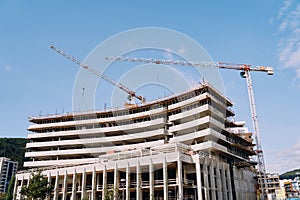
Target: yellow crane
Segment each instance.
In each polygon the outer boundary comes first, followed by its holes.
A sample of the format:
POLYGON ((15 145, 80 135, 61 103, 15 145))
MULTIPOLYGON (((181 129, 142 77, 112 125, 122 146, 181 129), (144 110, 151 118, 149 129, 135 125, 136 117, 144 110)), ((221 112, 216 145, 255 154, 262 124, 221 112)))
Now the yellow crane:
POLYGON ((212 68, 229 69, 242 71, 240 73, 241 77, 246 78, 251 113, 254 132, 254 138, 256 143, 256 147, 258 170, 258 174, 261 179, 260 185, 262 197, 264 200, 266 193, 267 187, 266 178, 266 174, 264 158, 262 148, 260 137, 258 122, 255 103, 251 76, 250 72, 253 71, 260 72, 264 72, 270 75, 274 75, 274 68, 267 66, 254 66, 247 64, 240 64, 220 62, 193 61, 192 62, 180 60, 169 60, 149 58, 132 57, 116 56, 106 57, 107 60, 122 61, 131 62, 146 63, 170 65, 183 66, 203 67, 212 68))

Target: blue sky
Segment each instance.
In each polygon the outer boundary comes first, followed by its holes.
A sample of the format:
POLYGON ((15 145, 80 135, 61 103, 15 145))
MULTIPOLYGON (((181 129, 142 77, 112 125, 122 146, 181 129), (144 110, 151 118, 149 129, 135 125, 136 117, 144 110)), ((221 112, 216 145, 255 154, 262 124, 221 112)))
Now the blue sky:
MULTIPOLYGON (((0 137, 27 137, 28 116, 66 112, 72 112, 72 95, 74 82, 78 71, 78 67, 53 52, 49 47, 52 42, 82 60, 101 42, 111 36, 120 32, 135 28, 148 27, 159 27, 172 29, 188 35, 202 45, 208 52, 214 61, 218 61, 238 63, 248 63, 256 65, 269 65, 275 67, 275 75, 270 77, 260 73, 252 73, 259 124, 267 169, 271 172, 282 172, 300 167, 299 109, 300 91, 300 5, 297 1, 262 0, 244 1, 233 0, 229 1, 199 1, 193 0, 184 2, 176 1, 71 1, 25 1, 3 0, 0 4, 0 110, 0 137)), ((227 95, 235 104, 236 120, 246 120, 251 131, 252 126, 245 80, 239 78, 238 72, 226 71, 221 72, 227 95)))

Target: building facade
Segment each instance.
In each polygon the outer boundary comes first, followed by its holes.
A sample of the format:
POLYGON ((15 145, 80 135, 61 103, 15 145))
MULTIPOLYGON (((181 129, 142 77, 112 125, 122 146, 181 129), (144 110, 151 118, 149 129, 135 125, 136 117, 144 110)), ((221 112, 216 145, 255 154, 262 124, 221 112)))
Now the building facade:
POLYGON ((132 105, 124 108, 47 116, 31 117, 28 138, 26 157, 31 159, 23 164, 30 169, 19 173, 15 183, 14 199, 22 199, 18 192, 22 186, 27 185, 30 181, 30 172, 39 168, 43 169, 43 174, 48 177, 49 183, 55 188, 50 199, 82 199, 86 197, 90 199, 105 199, 110 195, 115 199, 226 199, 255 199, 254 176, 253 166, 255 163, 251 161, 251 156, 255 155, 251 141, 231 132, 232 128, 242 126, 232 120, 234 113, 231 109, 232 103, 211 86, 205 83, 179 94, 139 105, 132 105))
POLYGON ((12 178, 16 173, 18 168, 18 162, 12 161, 8 158, 2 157, 0 157, 0 193, 3 193, 7 192, 8 187, 12 178))

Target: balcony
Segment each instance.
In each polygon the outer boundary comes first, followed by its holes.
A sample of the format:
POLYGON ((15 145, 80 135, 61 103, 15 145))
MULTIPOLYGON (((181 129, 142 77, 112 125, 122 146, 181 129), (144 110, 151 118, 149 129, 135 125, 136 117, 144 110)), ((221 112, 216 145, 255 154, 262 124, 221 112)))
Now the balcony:
POLYGON ((31 131, 35 130, 36 129, 41 129, 59 127, 78 126, 82 126, 90 124, 95 124, 109 122, 115 122, 124 120, 128 120, 136 118, 144 117, 145 116, 149 116, 164 112, 165 110, 165 108, 159 108, 155 109, 137 113, 111 117, 103 118, 96 118, 96 113, 95 115, 95 119, 80 120, 61 122, 52 123, 40 124, 33 124, 29 125, 28 130, 31 131))
POLYGON ((137 123, 130 124, 117 126, 109 127, 97 128, 85 129, 66 131, 60 131, 54 132, 38 133, 28 134, 28 139, 41 138, 45 138, 50 137, 48 138, 57 137, 67 136, 78 135, 90 135, 100 133, 102 134, 115 132, 126 131, 135 131, 133 130, 139 131, 143 131, 146 129, 152 130, 164 127, 165 122, 165 118, 161 118, 153 120, 137 123))

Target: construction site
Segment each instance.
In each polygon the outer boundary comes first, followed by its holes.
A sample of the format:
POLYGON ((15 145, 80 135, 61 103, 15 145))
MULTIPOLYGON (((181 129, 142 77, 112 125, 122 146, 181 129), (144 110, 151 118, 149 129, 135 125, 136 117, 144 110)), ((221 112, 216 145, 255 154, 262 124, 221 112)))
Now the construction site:
POLYGON ((249 65, 220 63, 172 61, 153 59, 118 57, 112 57, 106 58, 116 61, 188 66, 199 66, 211 68, 230 69, 240 71, 242 77, 246 79, 253 125, 253 133, 249 131, 244 121, 234 121, 233 103, 213 86, 204 81, 186 91, 151 101, 146 101, 144 97, 137 94, 125 86, 101 74, 52 45, 52 49, 94 74, 98 76, 127 93, 133 99, 137 99, 141 103, 131 104, 119 108, 41 116, 34 116, 29 118, 29 129, 26 157, 31 159, 23 164, 29 170, 17 172, 14 190, 14 199, 21 199, 25 198, 20 193, 21 188, 30 183, 31 172, 41 169, 43 174, 47 177, 49 183, 54 189, 49 199, 60 200, 99 199, 127 199, 162 199, 197 200, 265 199, 268 186, 264 178, 266 173, 259 131, 250 72, 264 72, 271 76, 274 70, 270 67, 253 67, 249 65), (259 182, 257 177, 262 177, 259 182))

